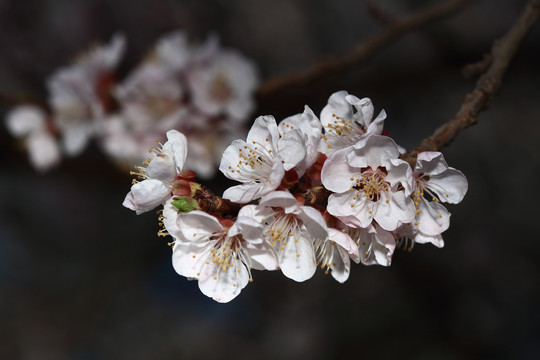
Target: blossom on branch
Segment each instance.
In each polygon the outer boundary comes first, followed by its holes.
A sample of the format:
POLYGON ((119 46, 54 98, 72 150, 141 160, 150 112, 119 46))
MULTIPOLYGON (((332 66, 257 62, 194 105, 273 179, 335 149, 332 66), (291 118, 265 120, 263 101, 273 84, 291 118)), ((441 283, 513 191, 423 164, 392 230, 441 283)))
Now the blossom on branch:
POLYGON ((349 95, 346 91, 340 91, 331 95, 326 106, 323 109, 321 113, 321 121, 325 131, 325 134, 319 146, 319 151, 328 156, 332 155, 336 151, 354 145, 363 137, 369 135, 379 135, 382 133, 384 121, 386 118, 386 113, 383 109, 377 117, 373 120, 374 108, 370 99, 366 98, 360 99, 353 95, 349 95))
POLYGON ((238 295, 243 288, 252 280, 251 269, 268 270, 275 270, 278 266, 275 254, 271 248, 262 240, 263 225, 240 211, 235 222, 228 220, 220 221, 213 216, 201 211, 195 210, 185 214, 178 215, 174 229, 168 229, 170 234, 174 237, 173 256, 173 266, 180 275, 194 279, 198 279, 200 290, 206 295, 219 302, 228 302, 238 295))
POLYGON ((154 209, 155 207, 164 203, 172 196, 173 188, 178 175, 181 174, 187 154, 187 141, 184 135, 175 130, 170 130, 167 134, 168 141, 164 145, 159 144, 151 150, 153 157, 146 161, 146 167, 136 167, 138 171, 131 173, 139 176, 140 182, 135 182, 124 200, 123 205, 128 208, 135 211, 139 214, 154 209))
POLYGON ((396 229, 400 223, 409 223, 414 217, 415 213, 414 204, 410 196, 413 190, 413 184, 412 171, 408 163, 398 158, 399 154, 396 144, 389 137, 374 135, 362 139, 353 146, 336 151, 326 160, 321 173, 321 181, 327 189, 334 192, 328 199, 328 212, 337 217, 349 226, 367 228, 374 220, 385 230, 392 231, 396 229))
POLYGON ((143 181, 134 185, 123 204, 140 213, 161 204, 165 205, 160 219, 165 229, 157 234, 173 236, 173 266, 179 274, 199 281, 199 287, 204 294, 220 302, 227 302, 236 297, 252 278, 252 270, 280 270, 288 278, 300 282, 310 279, 315 273, 318 265, 341 284, 350 276, 351 261, 368 265, 390 266, 395 250, 403 245, 410 251, 415 242, 421 243, 430 242, 440 247, 443 243, 441 234, 448 228, 450 214, 440 202, 459 203, 467 192, 467 182, 462 173, 448 166, 439 152, 419 153, 414 172, 407 161, 400 159, 400 148, 390 137, 381 135, 385 112, 372 121, 373 107, 369 98, 359 99, 342 91, 332 95, 319 120, 307 105, 302 113, 287 117, 278 126, 273 116, 261 116, 256 119, 245 140, 234 140, 224 152, 219 169, 227 177, 242 183, 226 189, 222 200, 195 182, 193 174, 185 175, 187 145, 183 134, 168 132, 169 140, 155 155, 145 168, 138 168, 143 181), (179 147, 183 149, 178 156, 173 150, 179 147), (323 152, 330 143, 332 151, 323 152), (336 119, 331 124, 329 117, 336 119))

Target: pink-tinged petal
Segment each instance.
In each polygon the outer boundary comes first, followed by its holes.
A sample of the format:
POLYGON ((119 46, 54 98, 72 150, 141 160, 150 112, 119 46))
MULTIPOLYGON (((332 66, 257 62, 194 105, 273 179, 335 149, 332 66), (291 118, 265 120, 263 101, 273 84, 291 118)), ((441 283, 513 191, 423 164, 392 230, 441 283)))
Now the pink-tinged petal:
POLYGON ((385 120, 387 116, 385 111, 383 109, 378 116, 371 122, 367 128, 366 134, 374 135, 378 135, 382 134, 383 129, 384 125, 384 120, 385 120))
POLYGON ((173 249, 172 260, 173 267, 178 274, 190 278, 199 278, 202 268, 211 256, 211 252, 212 246, 198 247, 192 244, 187 244, 176 242, 173 249))
POLYGON ((137 215, 151 210, 167 201, 171 196, 171 190, 167 187, 161 181, 153 179, 148 179, 135 184, 131 187, 131 191, 127 195, 122 205, 132 210, 136 211, 137 215))
POLYGON ((344 98, 349 94, 345 91, 338 91, 330 96, 328 103, 323 109, 321 113, 321 122, 325 127, 332 123, 335 119, 333 115, 341 117, 348 119, 352 118, 353 114, 351 105, 344 98))
POLYGON ((298 202, 290 192, 286 191, 273 191, 262 198, 259 205, 262 207, 278 207, 284 209, 287 214, 296 212, 298 209, 298 202))
POLYGON ((389 266, 391 263, 391 259, 396 246, 394 238, 390 232, 386 231, 375 224, 374 226, 371 226, 366 229, 358 229, 359 233, 358 236, 358 245, 362 263, 366 265, 372 265, 377 264, 385 266, 389 266))
POLYGON ((184 164, 186 160, 188 152, 188 147, 187 140, 185 135, 175 130, 169 130, 167 133, 168 143, 170 143, 172 152, 174 156, 174 161, 179 172, 183 171, 184 164))
POLYGON ((329 213, 337 217, 348 226, 357 227, 366 227, 371 224, 376 210, 376 203, 367 199, 363 193, 354 190, 339 194, 333 194, 329 196, 327 209, 329 213))
POLYGON ((301 236, 295 239, 294 236, 290 236, 281 256, 280 265, 282 271, 284 275, 293 280, 300 282, 310 279, 314 274, 316 270, 316 265, 314 249, 312 241, 308 238, 301 236))
POLYGON ((416 163, 414 171, 415 174, 420 174, 437 175, 442 173, 448 169, 448 166, 441 152, 423 152, 418 154, 416 163))
POLYGON ((260 270, 270 270, 270 271, 279 269, 279 264, 277 256, 274 250, 271 246, 266 243, 258 244, 257 245, 249 244, 244 248, 244 250, 251 261, 251 265, 253 269, 260 270))
POLYGON ((283 167, 285 170, 289 170, 295 167, 304 161, 307 153, 303 138, 299 132, 294 130, 288 132, 279 139, 278 144, 279 154, 283 161, 283 167))
POLYGON ((250 144, 254 142, 258 144, 266 144, 268 141, 274 149, 277 149, 277 142, 279 139, 279 133, 275 119, 273 116, 261 116, 256 119, 247 136, 246 142, 250 144))
POLYGON ((427 235, 422 233, 418 231, 413 238, 414 241, 421 244, 430 243, 439 248, 445 247, 444 246, 444 241, 441 234, 435 235, 427 235))
POLYGON ((360 174, 360 169, 350 166, 347 160, 348 155, 352 153, 352 148, 344 148, 333 153, 324 163, 321 173, 321 180, 325 188, 331 191, 339 193, 345 192, 356 184, 355 178, 360 174))
POLYGON ((414 189, 414 179, 412 170, 410 166, 407 162, 400 159, 391 159, 384 162, 384 165, 387 171, 387 176, 386 174, 385 180, 390 183, 393 187, 399 184, 403 186, 406 195, 410 195, 414 189))
POLYGON ((223 270, 215 264, 211 262, 203 267, 199 279, 199 287, 202 293, 220 303, 226 303, 234 299, 249 282, 249 274, 245 265, 239 259, 233 259, 230 267, 223 270))
POLYGON ((362 168, 365 167, 370 167, 373 169, 382 166, 385 161, 391 159, 397 159, 399 156, 399 152, 397 146, 393 140, 386 136, 372 135, 363 137, 354 146, 354 151, 350 152, 347 159, 350 166, 362 168))
POLYGON ((342 231, 332 228, 328 228, 328 236, 329 240, 334 242, 346 251, 351 258, 355 259, 359 259, 359 252, 357 244, 353 241, 349 235, 342 231))
POLYGON ((217 233, 219 234, 223 232, 223 228, 217 218, 202 211, 198 210, 194 210, 177 217, 177 226, 182 236, 186 241, 197 242, 204 241, 209 237, 217 233))
POLYGON ((396 230, 400 223, 409 223, 415 218, 415 207, 411 198, 402 191, 392 193, 387 191, 381 192, 374 218, 383 229, 390 231, 396 230))
POLYGON ((253 200, 258 198, 264 185, 256 182, 248 183, 231 187, 225 190, 222 198, 238 203, 247 203, 253 200))
POLYGON ((321 213, 316 209, 312 207, 308 206, 301 206, 300 209, 301 210, 298 216, 302 221, 307 231, 310 235, 312 239, 316 239, 325 240, 328 236, 328 229, 325 221, 321 213))
POLYGON ((333 261, 331 265, 331 274, 334 279, 339 282, 344 283, 348 278, 350 274, 350 259, 349 255, 346 250, 335 244, 333 247, 334 248, 333 261))
POLYGON ((396 245, 395 240, 391 233, 387 232, 380 228, 376 227, 376 233, 375 242, 373 245, 373 250, 375 258, 378 264, 385 266, 390 266, 392 258, 396 245))
POLYGON ((434 201, 429 202, 425 199, 421 199, 418 209, 419 210, 416 216, 416 223, 418 223, 418 230, 427 235, 438 235, 447 230, 450 223, 450 214, 444 206, 434 201))
POLYGON ((151 179, 156 179, 165 182, 173 181, 175 179, 177 172, 175 164, 173 159, 165 152, 161 152, 154 156, 151 160, 147 167, 146 172, 147 177, 151 179))
POLYGON ((439 197, 440 201, 455 204, 461 202, 468 189, 468 183, 466 177, 460 171, 450 167, 444 172, 438 175, 434 175, 430 177, 426 184, 427 188, 433 192, 439 197))

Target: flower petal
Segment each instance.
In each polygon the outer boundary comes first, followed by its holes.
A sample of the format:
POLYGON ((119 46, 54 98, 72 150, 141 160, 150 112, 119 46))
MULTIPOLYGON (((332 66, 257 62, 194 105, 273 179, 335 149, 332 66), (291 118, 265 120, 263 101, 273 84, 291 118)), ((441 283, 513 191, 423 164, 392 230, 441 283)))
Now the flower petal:
POLYGON ((299 132, 295 130, 288 132, 279 139, 278 143, 278 147, 280 156, 283 160, 283 166, 285 170, 289 170, 295 167, 304 161, 307 153, 303 138, 299 132))
POLYGON ((413 174, 412 170, 410 166, 407 162, 400 159, 391 159, 384 162, 384 166, 388 173, 385 178, 385 181, 388 181, 394 188, 398 185, 402 185, 405 191, 405 195, 410 195, 414 188, 414 181, 413 174))
POLYGON ((174 161, 179 173, 183 170, 184 164, 186 160, 188 152, 188 147, 187 140, 184 134, 180 133, 179 131, 173 130, 169 130, 167 133, 167 137, 168 141, 171 145, 171 149, 174 156, 174 161))
POLYGON ((419 231, 427 235, 438 235, 447 230, 450 223, 450 214, 446 208, 438 202, 432 201, 430 202, 425 199, 421 199, 416 217, 419 231))
POLYGON ((169 188, 164 185, 161 181, 153 179, 149 179, 136 183, 131 187, 131 191, 127 195, 122 205, 132 210, 136 211, 137 215, 153 209, 168 200, 171 196, 171 192, 169 188))
POLYGON ((346 191, 356 184, 355 178, 360 173, 360 169, 350 166, 347 160, 348 156, 352 153, 352 148, 344 148, 333 153, 325 162, 322 168, 321 175, 321 180, 325 188, 334 192, 341 193, 346 191))
POLYGON ((316 270, 316 264, 313 243, 310 239, 300 235, 296 240, 294 236, 290 236, 287 241, 285 248, 281 256, 280 265, 282 271, 284 275, 293 280, 300 282, 310 279, 314 274, 316 270))
POLYGON ((459 170, 449 167, 446 171, 438 175, 434 175, 428 180, 426 185, 428 189, 432 191, 438 196, 440 201, 455 204, 461 202, 468 189, 468 183, 466 177, 459 170))
POLYGON ((187 241, 197 242, 206 239, 214 234, 223 232, 223 228, 216 217, 199 210, 195 210, 177 217, 177 226, 183 238, 187 241))
POLYGON ((418 154, 416 164, 414 170, 415 174, 424 174, 437 175, 442 173, 448 169, 448 166, 441 152, 422 152, 418 154))
POLYGON ((386 160, 393 159, 397 159, 399 156, 399 151, 394 141, 390 138, 386 136, 374 135, 362 137, 354 146, 354 151, 350 152, 347 159, 350 166, 362 168, 365 167, 370 167, 374 169, 383 165, 386 160))
POLYGON ((378 202, 378 206, 376 210, 374 218, 383 229, 390 231, 396 230, 400 223, 409 223, 415 218, 415 207, 413 201, 409 196, 405 195, 404 191, 398 191, 393 193, 386 191, 380 193, 381 197, 378 202))
POLYGON ((260 144, 266 144, 268 140, 274 149, 278 148, 279 133, 275 119, 273 116, 261 116, 256 119, 247 136, 246 141, 247 143, 251 144, 254 142, 260 144))
POLYGON ((337 217, 348 226, 357 227, 366 227, 372 222, 375 212, 376 206, 375 202, 367 199, 363 193, 354 190, 339 194, 333 194, 329 196, 327 209, 329 213, 337 217))
POLYGON ((249 274, 245 265, 238 259, 232 259, 231 266, 223 270, 214 263, 211 262, 205 265, 201 270, 201 274, 199 277, 199 287, 202 293, 221 303, 225 303, 234 299, 249 282, 249 274))
POLYGON ((262 207, 278 207, 284 209, 286 214, 296 212, 298 208, 298 202, 290 192, 286 191, 273 191, 262 198, 259 204, 262 207))
POLYGON ((253 200, 258 198, 265 184, 254 182, 249 183, 233 186, 225 190, 223 194, 223 198, 238 203, 247 203, 253 200))
POLYGON ((279 269, 279 264, 277 256, 273 248, 266 243, 263 243, 254 245, 250 243, 244 249, 244 250, 251 261, 251 265, 253 269, 260 270, 275 270, 279 269))
POLYGON ((210 246, 199 247, 192 244, 185 244, 176 242, 173 249, 172 260, 173 267, 178 274, 190 278, 199 278, 202 269, 211 254, 212 247, 210 246))

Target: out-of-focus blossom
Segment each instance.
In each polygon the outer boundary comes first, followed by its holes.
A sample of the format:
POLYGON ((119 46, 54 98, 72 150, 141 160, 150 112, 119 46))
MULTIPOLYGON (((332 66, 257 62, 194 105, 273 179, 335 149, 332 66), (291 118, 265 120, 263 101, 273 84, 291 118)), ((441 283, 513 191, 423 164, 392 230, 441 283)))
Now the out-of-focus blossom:
POLYGON ((192 102, 200 111, 211 116, 223 115, 238 122, 243 122, 252 111, 255 105, 253 97, 258 81, 254 64, 243 56, 233 50, 222 50, 208 61, 204 66, 197 66, 187 73, 187 78, 192 94, 192 102))
POLYGON ((6 126, 9 132, 15 137, 23 140, 28 153, 28 156, 31 163, 38 171, 43 172, 58 164, 62 158, 60 149, 55 137, 50 132, 47 126, 47 116, 39 107, 31 105, 22 105, 15 108, 9 112, 6 118, 6 126))
POLYGON ((80 154, 84 149, 93 135, 96 126, 95 119, 103 117, 105 110, 103 101, 108 95, 107 93, 112 82, 113 71, 119 62, 123 54, 125 46, 125 38, 117 34, 108 45, 97 47, 90 51, 72 65, 58 70, 48 79, 47 83, 49 91, 49 102, 52 109, 52 117, 62 137, 64 152, 71 157, 80 154))

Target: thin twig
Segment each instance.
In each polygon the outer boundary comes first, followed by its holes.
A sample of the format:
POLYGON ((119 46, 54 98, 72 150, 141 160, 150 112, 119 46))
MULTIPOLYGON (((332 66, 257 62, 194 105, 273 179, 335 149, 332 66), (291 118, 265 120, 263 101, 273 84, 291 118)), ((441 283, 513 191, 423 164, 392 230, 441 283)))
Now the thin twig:
POLYGON ((460 131, 476 123, 481 112, 487 110, 493 98, 497 93, 501 86, 502 79, 510 63, 524 38, 540 16, 540 0, 530 0, 517 21, 503 37, 495 41, 490 52, 491 61, 489 66, 477 82, 473 91, 466 95, 458 112, 450 121, 440 127, 430 136, 422 141, 417 148, 403 155, 402 158, 414 166, 418 153, 425 151, 437 151, 452 141, 460 131))
POLYGON ((403 18, 398 18, 391 22, 380 32, 372 35, 359 44, 349 52, 339 57, 332 57, 321 61, 302 71, 283 75, 270 79, 263 83, 259 88, 257 94, 259 98, 268 96, 288 88, 293 87, 311 82, 333 73, 346 70, 352 66, 368 59, 391 42, 413 30, 430 23, 450 15, 474 0, 452 0, 419 11, 403 18))

